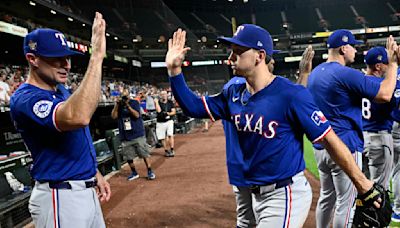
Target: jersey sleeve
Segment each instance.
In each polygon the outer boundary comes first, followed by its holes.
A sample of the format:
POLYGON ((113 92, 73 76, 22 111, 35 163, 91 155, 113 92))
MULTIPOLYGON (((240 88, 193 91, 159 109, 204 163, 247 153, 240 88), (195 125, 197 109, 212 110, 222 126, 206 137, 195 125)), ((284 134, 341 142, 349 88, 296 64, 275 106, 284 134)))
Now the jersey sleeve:
POLYGON ((58 127, 55 120, 56 116, 56 112, 58 108, 64 101, 58 98, 54 98, 49 94, 38 93, 33 96, 26 97, 14 105, 15 108, 18 109, 19 117, 16 121, 17 123, 21 122, 25 124, 35 124, 32 126, 38 126, 46 130, 55 131, 61 131, 58 127))
POLYGON ((213 121, 226 117, 226 113, 228 109, 226 108, 227 104, 226 100, 224 96, 225 93, 220 93, 216 95, 212 96, 205 96, 201 97, 197 96, 194 92, 189 89, 184 79, 183 74, 181 74, 170 78, 171 88, 175 98, 186 115, 196 118, 205 118, 209 117, 213 121))
POLYGON ((357 70, 346 67, 342 70, 345 71, 349 71, 347 72, 341 72, 342 77, 341 78, 341 83, 350 91, 357 96, 366 98, 372 101, 376 96, 377 95, 380 88, 380 82, 379 82, 372 80, 368 77, 367 77, 361 72, 357 70))
POLYGON ((298 127, 299 124, 303 131, 311 142, 316 143, 321 139, 332 129, 329 122, 324 115, 319 109, 315 103, 311 94, 307 89, 303 88, 298 92, 294 95, 289 107, 290 107, 289 117, 291 121, 295 122, 298 127))

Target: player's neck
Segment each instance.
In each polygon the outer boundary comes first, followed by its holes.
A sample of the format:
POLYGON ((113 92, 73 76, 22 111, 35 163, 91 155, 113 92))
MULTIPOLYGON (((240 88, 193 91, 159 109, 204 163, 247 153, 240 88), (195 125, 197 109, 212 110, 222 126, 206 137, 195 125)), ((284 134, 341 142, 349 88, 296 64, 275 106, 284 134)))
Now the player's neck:
POLYGON ((337 62, 342 65, 345 66, 346 64, 346 63, 342 55, 332 54, 328 55, 327 63, 328 62, 337 62))
POLYGON ((379 71, 375 70, 372 70, 368 68, 366 74, 372 76, 379 77, 379 78, 383 76, 383 73, 379 71))
POLYGON ((26 83, 37 87, 46 90, 56 90, 56 85, 52 85, 48 83, 41 79, 41 77, 34 72, 30 71, 29 75, 26 81, 26 83))
POLYGON ((247 83, 246 84, 247 89, 252 95, 263 89, 269 85, 269 84, 277 77, 268 71, 265 72, 265 71, 260 74, 255 74, 251 76, 246 78, 247 83))

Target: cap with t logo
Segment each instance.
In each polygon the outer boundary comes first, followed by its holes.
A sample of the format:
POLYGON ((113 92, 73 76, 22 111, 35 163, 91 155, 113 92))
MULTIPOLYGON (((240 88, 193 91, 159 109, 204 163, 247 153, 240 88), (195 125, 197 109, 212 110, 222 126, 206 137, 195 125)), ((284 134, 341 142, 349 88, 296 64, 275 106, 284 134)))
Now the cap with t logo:
POLYGON ((40 28, 42 29, 37 29, 27 34, 24 39, 23 50, 24 48, 24 54, 31 53, 39 56, 50 57, 60 57, 74 55, 79 54, 83 54, 83 53, 71 50, 68 45, 67 41, 64 35, 59 31, 51 29, 44 29, 40 28))
POLYGON ((273 42, 271 36, 269 32, 263 28, 256 25, 250 24, 243 24, 238 27, 233 37, 218 37, 219 41, 230 44, 234 44, 245 47, 252 48, 258 50, 264 50, 268 56, 272 56, 273 52, 274 53, 280 52, 277 50, 273 50, 273 42))

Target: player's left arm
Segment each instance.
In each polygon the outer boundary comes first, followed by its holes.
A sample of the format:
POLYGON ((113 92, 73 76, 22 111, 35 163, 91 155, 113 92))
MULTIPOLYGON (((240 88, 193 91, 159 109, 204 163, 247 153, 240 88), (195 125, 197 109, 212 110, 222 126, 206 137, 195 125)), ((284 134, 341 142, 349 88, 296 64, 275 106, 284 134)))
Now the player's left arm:
POLYGON ((97 194, 101 202, 105 202, 104 201, 108 202, 111 196, 111 189, 110 185, 100 172, 97 169, 97 172, 95 176, 97 181, 97 194))
POLYGON ((331 127, 329 122, 316 105, 312 96, 308 90, 305 88, 294 94, 291 103, 291 118, 296 118, 296 120, 301 126, 308 138, 314 143, 321 143, 327 150, 330 154, 332 158, 346 173, 352 180, 361 195, 373 187, 373 182, 368 180, 358 167, 348 148, 336 135, 331 127))
POLYGON ((364 194, 372 188, 374 183, 370 180, 366 178, 366 177, 359 168, 356 163, 349 149, 335 133, 333 130, 327 134, 321 139, 319 141, 329 153, 331 157, 343 170, 350 178, 357 189, 359 194, 364 194))

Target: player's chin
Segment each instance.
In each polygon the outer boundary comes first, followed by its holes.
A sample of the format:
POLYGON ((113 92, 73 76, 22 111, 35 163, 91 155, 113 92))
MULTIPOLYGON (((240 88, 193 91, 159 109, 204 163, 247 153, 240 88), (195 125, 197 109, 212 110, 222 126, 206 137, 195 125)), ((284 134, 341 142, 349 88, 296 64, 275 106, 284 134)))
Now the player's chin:
POLYGON ((56 82, 57 80, 57 82, 62 84, 67 82, 68 78, 67 76, 58 76, 56 82))

